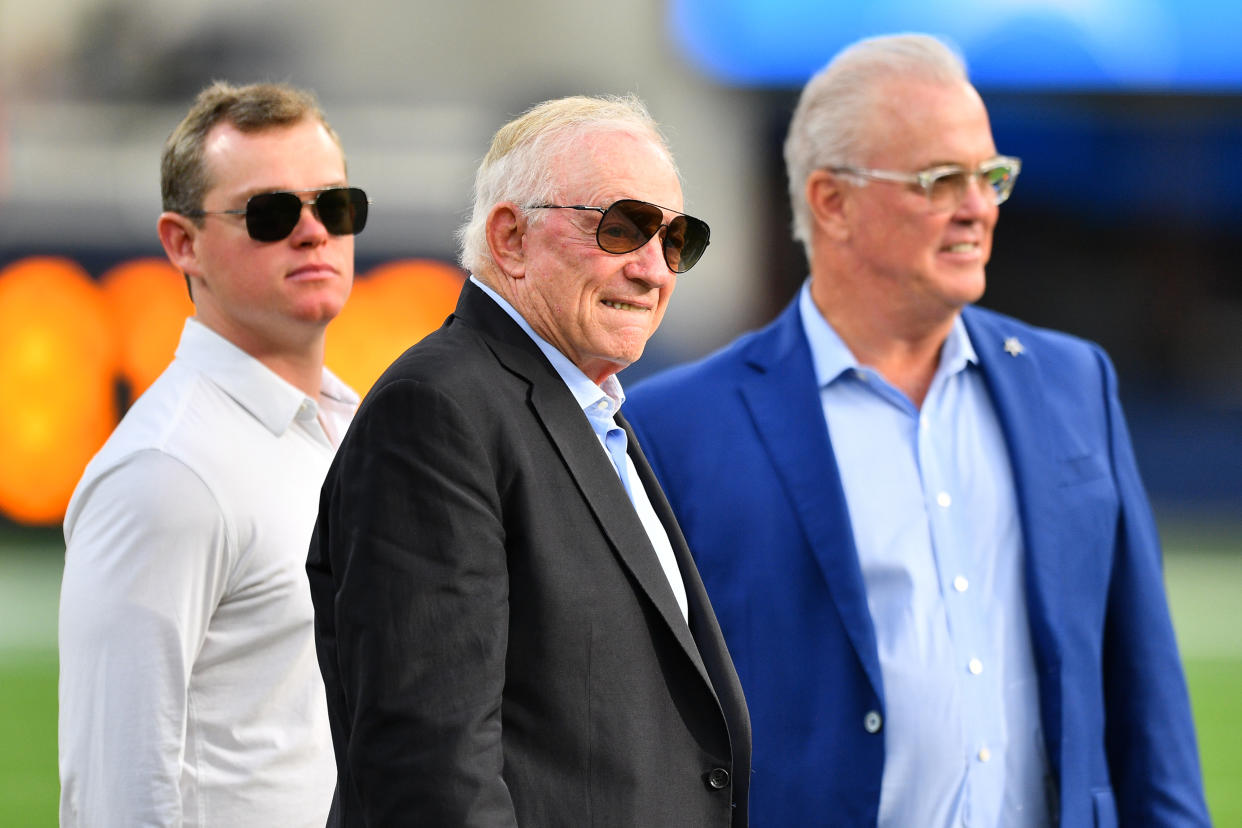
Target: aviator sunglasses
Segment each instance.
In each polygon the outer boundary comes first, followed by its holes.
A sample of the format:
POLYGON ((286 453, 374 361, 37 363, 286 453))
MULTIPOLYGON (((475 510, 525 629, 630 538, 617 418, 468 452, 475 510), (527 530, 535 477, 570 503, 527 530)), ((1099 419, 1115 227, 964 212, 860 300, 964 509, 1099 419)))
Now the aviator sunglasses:
POLYGON ((549 204, 531 205, 525 209, 565 209, 600 212, 601 216, 596 233, 596 241, 601 250, 614 254, 630 253, 642 247, 661 229, 665 229, 662 241, 663 256, 670 270, 679 274, 688 271, 701 257, 709 243, 710 231, 708 225, 700 219, 680 213, 668 223, 664 223, 664 208, 650 203, 631 199, 621 199, 606 208, 581 205, 559 205, 549 204))
POLYGON ((197 210, 186 213, 187 217, 196 218, 208 215, 244 215, 249 236, 258 242, 277 242, 289 236, 300 221, 302 206, 310 206, 327 231, 334 235, 348 235, 360 233, 365 227, 370 202, 362 189, 354 187, 329 187, 299 192, 318 193, 313 199, 304 201, 298 192, 273 192, 258 194, 249 198, 245 209, 219 210, 197 210))

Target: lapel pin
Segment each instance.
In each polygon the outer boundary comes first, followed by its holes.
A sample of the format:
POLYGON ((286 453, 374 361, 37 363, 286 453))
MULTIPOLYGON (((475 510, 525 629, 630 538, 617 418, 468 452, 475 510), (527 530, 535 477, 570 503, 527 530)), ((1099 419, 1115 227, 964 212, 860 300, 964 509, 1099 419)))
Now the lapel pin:
POLYGON ((1007 337, 1004 341, 1003 349, 1011 356, 1016 357, 1024 352, 1024 347, 1017 337, 1007 337))

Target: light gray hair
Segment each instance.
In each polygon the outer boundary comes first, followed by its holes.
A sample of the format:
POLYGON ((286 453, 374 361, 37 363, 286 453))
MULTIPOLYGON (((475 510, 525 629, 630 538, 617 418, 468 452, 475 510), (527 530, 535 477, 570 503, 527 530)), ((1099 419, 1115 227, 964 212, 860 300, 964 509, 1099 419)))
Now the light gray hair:
POLYGON ((954 49, 936 37, 911 33, 879 36, 860 40, 842 50, 805 85, 793 115, 784 147, 784 151, 793 221, 793 237, 804 245, 809 259, 811 239, 811 215, 805 196, 806 180, 813 171, 824 167, 859 164, 871 129, 878 87, 892 78, 908 78, 949 85, 969 81, 964 61, 954 49))
MULTIPOLYGON (((460 265, 483 280, 492 261, 485 237, 487 215, 496 204, 509 201, 521 206, 555 202, 559 197, 554 161, 569 143, 585 133, 618 131, 649 135, 662 150, 676 171, 671 152, 658 126, 640 99, 633 95, 619 96, 573 96, 546 101, 533 107, 501 127, 493 137, 490 148, 476 172, 471 218, 457 232, 460 265)), ((538 216, 532 214, 532 221, 539 221, 538 216)))

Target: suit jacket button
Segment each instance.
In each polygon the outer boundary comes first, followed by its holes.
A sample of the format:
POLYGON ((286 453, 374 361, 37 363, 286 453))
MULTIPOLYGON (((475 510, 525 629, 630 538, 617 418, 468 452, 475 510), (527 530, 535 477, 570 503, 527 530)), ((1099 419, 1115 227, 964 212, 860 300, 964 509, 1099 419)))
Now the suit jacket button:
POLYGON ((867 712, 864 717, 864 728, 870 734, 874 734, 880 731, 882 724, 882 716, 876 711, 872 710, 867 712))
POLYGON ((730 779, 729 772, 723 768, 715 768, 706 774, 705 779, 707 786, 715 790, 720 790, 728 787, 730 783, 730 779))

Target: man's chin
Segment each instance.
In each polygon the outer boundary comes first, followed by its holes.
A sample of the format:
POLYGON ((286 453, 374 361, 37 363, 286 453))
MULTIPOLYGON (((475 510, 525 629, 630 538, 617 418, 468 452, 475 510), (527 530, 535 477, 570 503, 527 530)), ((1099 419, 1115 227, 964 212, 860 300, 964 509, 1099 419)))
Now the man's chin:
POLYGON ((986 289, 986 279, 984 273, 981 269, 973 272, 957 274, 947 286, 946 297, 950 304, 955 305, 959 308, 980 301, 986 289))
POLYGON ((308 324, 325 326, 339 316, 345 304, 340 301, 325 301, 304 304, 296 310, 295 315, 298 321, 308 324))

